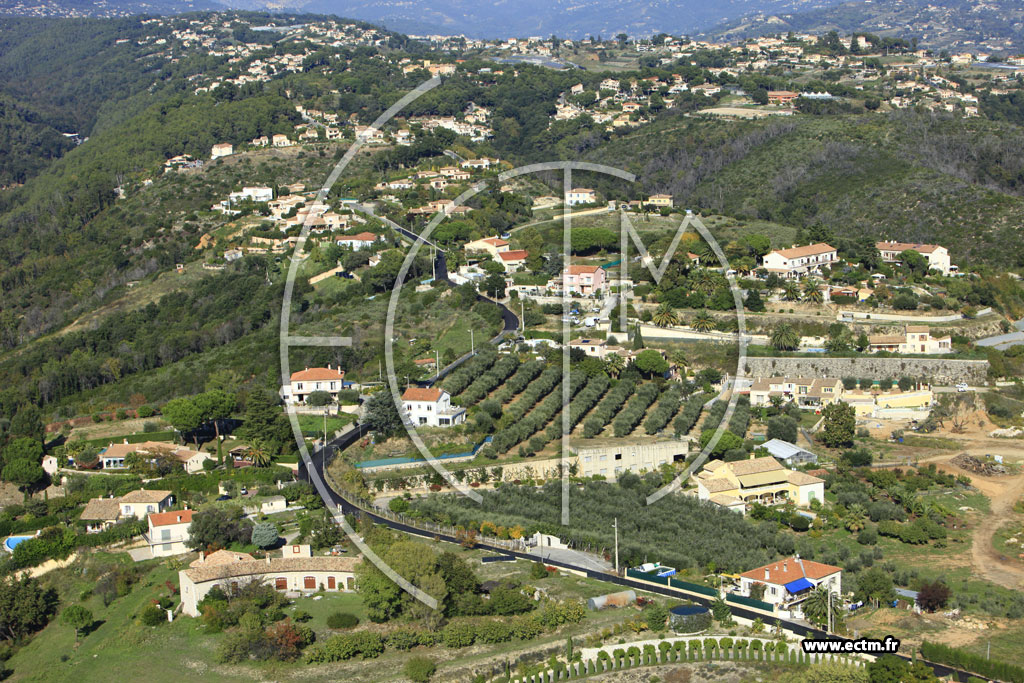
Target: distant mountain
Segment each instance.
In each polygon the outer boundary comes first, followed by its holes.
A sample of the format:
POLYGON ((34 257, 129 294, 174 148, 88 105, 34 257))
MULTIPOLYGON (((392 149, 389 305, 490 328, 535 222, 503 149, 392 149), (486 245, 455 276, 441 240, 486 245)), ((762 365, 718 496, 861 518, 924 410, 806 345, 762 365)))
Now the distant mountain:
POLYGON ((648 0, 641 2, 621 0, 498 0, 491 2, 472 0, 406 0, 400 3, 389 0, 312 0, 301 8, 309 12, 328 13, 371 21, 405 33, 426 33, 462 34, 477 38, 490 38, 556 35, 560 37, 575 38, 601 34, 606 37, 623 32, 635 37, 663 32, 674 34, 693 33, 756 11, 773 13, 806 11, 835 4, 835 0, 724 0, 712 3, 701 0, 648 0))
POLYGON ((892 37, 917 38, 922 46, 939 49, 980 50, 990 52, 1012 52, 1024 49, 1024 5, 1018 0, 860 0, 795 12, 775 12, 762 10, 712 29, 707 35, 716 39, 737 39, 793 31, 819 34, 833 29, 845 34, 855 31, 868 32, 892 37))
POLYGON ((340 0, 158 0, 0 0, 0 14, 32 16, 79 16, 109 17, 136 14, 173 14, 199 10, 232 8, 242 10, 322 13, 372 22, 403 33, 463 34, 475 38, 496 38, 558 35, 569 38, 626 33, 632 36, 644 36, 664 32, 672 34, 691 34, 756 13, 796 13, 828 7, 841 0, 723 0, 714 3, 700 0, 511 0, 340 0))
POLYGON ((142 14, 169 15, 187 12, 220 9, 225 9, 224 5, 213 0, 106 0, 99 2, 92 0, 0 0, 0 15, 32 16, 39 17, 93 17, 104 18, 128 16, 142 14))

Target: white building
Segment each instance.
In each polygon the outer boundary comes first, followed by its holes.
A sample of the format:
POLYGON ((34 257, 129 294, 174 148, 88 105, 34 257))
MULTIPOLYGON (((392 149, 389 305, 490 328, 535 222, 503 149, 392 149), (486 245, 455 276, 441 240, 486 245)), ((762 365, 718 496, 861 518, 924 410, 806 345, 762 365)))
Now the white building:
POLYGON ((597 198, 596 193, 593 189, 585 188, 574 188, 567 193, 567 201, 570 206, 597 203, 597 198))
MULTIPOLYGON (((612 443, 605 445, 572 446, 571 449, 575 455, 579 475, 585 477, 599 475, 610 481, 615 481, 619 475, 625 472, 642 473, 655 471, 664 465, 685 459, 690 443, 684 440, 672 440, 644 444, 632 443, 612 443)), ((577 445, 587 441, 576 441, 577 445)))
POLYGON ((336 401, 338 392, 344 388, 344 371, 334 369, 329 365, 325 368, 308 368, 291 374, 289 384, 282 386, 280 394, 285 403, 292 404, 304 404, 310 393, 317 391, 324 391, 331 395, 332 400, 336 401))
POLYGON ((465 421, 465 408, 452 406, 449 392, 435 387, 428 388, 408 387, 402 395, 403 408, 415 426, 445 427, 460 424, 465 421))
POLYGON ((788 558, 740 574, 740 592, 749 597, 753 585, 760 584, 765 586, 763 601, 779 606, 784 609, 794 609, 799 610, 799 606, 817 586, 824 585, 832 594, 841 595, 842 589, 842 569, 834 566, 802 559, 797 556, 788 558))
POLYGON ((901 263, 901 254, 905 251, 913 251, 926 258, 931 269, 937 270, 947 276, 952 270, 956 271, 956 267, 951 265, 948 250, 940 245, 916 243, 905 243, 893 241, 876 242, 876 247, 879 251, 883 261, 893 263, 901 263))
POLYGON ((472 241, 466 243, 463 248, 467 254, 475 252, 487 252, 492 258, 497 258, 498 254, 509 251, 509 242, 496 236, 472 241))
POLYGON ((947 354, 953 352, 950 336, 934 337, 930 334, 930 328, 925 325, 907 325, 903 334, 888 334, 870 335, 868 351, 873 352, 885 351, 894 353, 909 354, 927 354, 932 355, 947 354))
POLYGON ((149 528, 148 532, 144 537, 154 557, 161 557, 181 554, 189 551, 186 543, 189 539, 189 527, 192 521, 194 510, 181 510, 147 514, 149 528))
POLYGON ((764 257, 763 264, 766 271, 776 273, 783 277, 790 278, 801 277, 810 273, 819 271, 821 267, 835 263, 838 259, 836 249, 825 243, 819 243, 810 245, 772 251, 764 257))
POLYGON ((211 159, 213 160, 233 154, 233 145, 229 143, 220 143, 212 146, 211 151, 211 159))
POLYGON ((336 239, 337 245, 357 250, 366 247, 371 246, 383 238, 375 233, 367 232, 362 232, 355 235, 349 236, 343 236, 336 239))

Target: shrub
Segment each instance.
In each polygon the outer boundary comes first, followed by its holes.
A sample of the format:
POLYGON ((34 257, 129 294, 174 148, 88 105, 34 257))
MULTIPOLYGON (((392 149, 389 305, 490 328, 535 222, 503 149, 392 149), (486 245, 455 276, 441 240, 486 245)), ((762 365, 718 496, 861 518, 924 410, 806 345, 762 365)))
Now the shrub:
POLYGON ((475 642, 476 636, 476 631, 471 624, 463 621, 452 621, 443 628, 441 632, 441 638, 445 646, 452 648, 458 648, 471 646, 475 642))
POLYGON ((150 604, 139 613, 139 618, 142 623, 147 626, 156 626, 167 622, 166 612, 156 605, 150 604))
POLYGON ((142 405, 137 409, 136 413, 139 418, 147 418, 151 417, 155 414, 155 410, 151 406, 147 405, 142 405))
POLYGON ((328 615, 326 622, 328 627, 332 629, 346 629, 353 628, 359 624, 359 619, 354 614, 343 612, 335 612, 328 615))
POLYGON ((409 659, 406 663, 403 669, 405 676, 415 683, 427 683, 432 677, 436 670, 436 666, 433 660, 424 656, 417 656, 409 659))
POLYGON ((390 632, 386 635, 387 644, 394 649, 401 651, 407 651, 420 644, 419 633, 414 630, 405 628, 401 628, 390 632))

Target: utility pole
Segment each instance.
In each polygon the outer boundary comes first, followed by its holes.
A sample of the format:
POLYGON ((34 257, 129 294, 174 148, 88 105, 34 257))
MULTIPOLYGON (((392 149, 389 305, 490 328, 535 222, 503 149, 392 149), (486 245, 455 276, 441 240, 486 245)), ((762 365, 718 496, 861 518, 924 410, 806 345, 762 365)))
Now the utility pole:
POLYGON ((525 320, 524 305, 524 301, 521 301, 521 314, 520 319, 522 330, 525 335, 525 320))
POLYGON ((615 570, 617 576, 619 573, 618 542, 618 535, 617 518, 615 516, 613 526, 614 530, 615 546, 615 570))
POLYGON ((470 330, 471 338, 471 355, 476 353, 475 352, 474 333, 472 329, 470 330))
POLYGON ((324 420, 323 424, 324 426, 324 447, 325 453, 327 446, 327 419, 329 408, 325 405, 323 414, 324 420))

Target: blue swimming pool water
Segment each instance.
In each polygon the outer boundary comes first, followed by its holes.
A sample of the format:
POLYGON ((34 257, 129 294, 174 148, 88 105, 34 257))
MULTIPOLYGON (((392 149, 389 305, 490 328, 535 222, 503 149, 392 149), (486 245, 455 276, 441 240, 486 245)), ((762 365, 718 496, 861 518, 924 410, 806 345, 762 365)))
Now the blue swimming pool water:
POLYGON ((32 536, 10 536, 4 540, 4 546, 6 550, 11 551, 19 544, 24 541, 32 538, 32 536))

